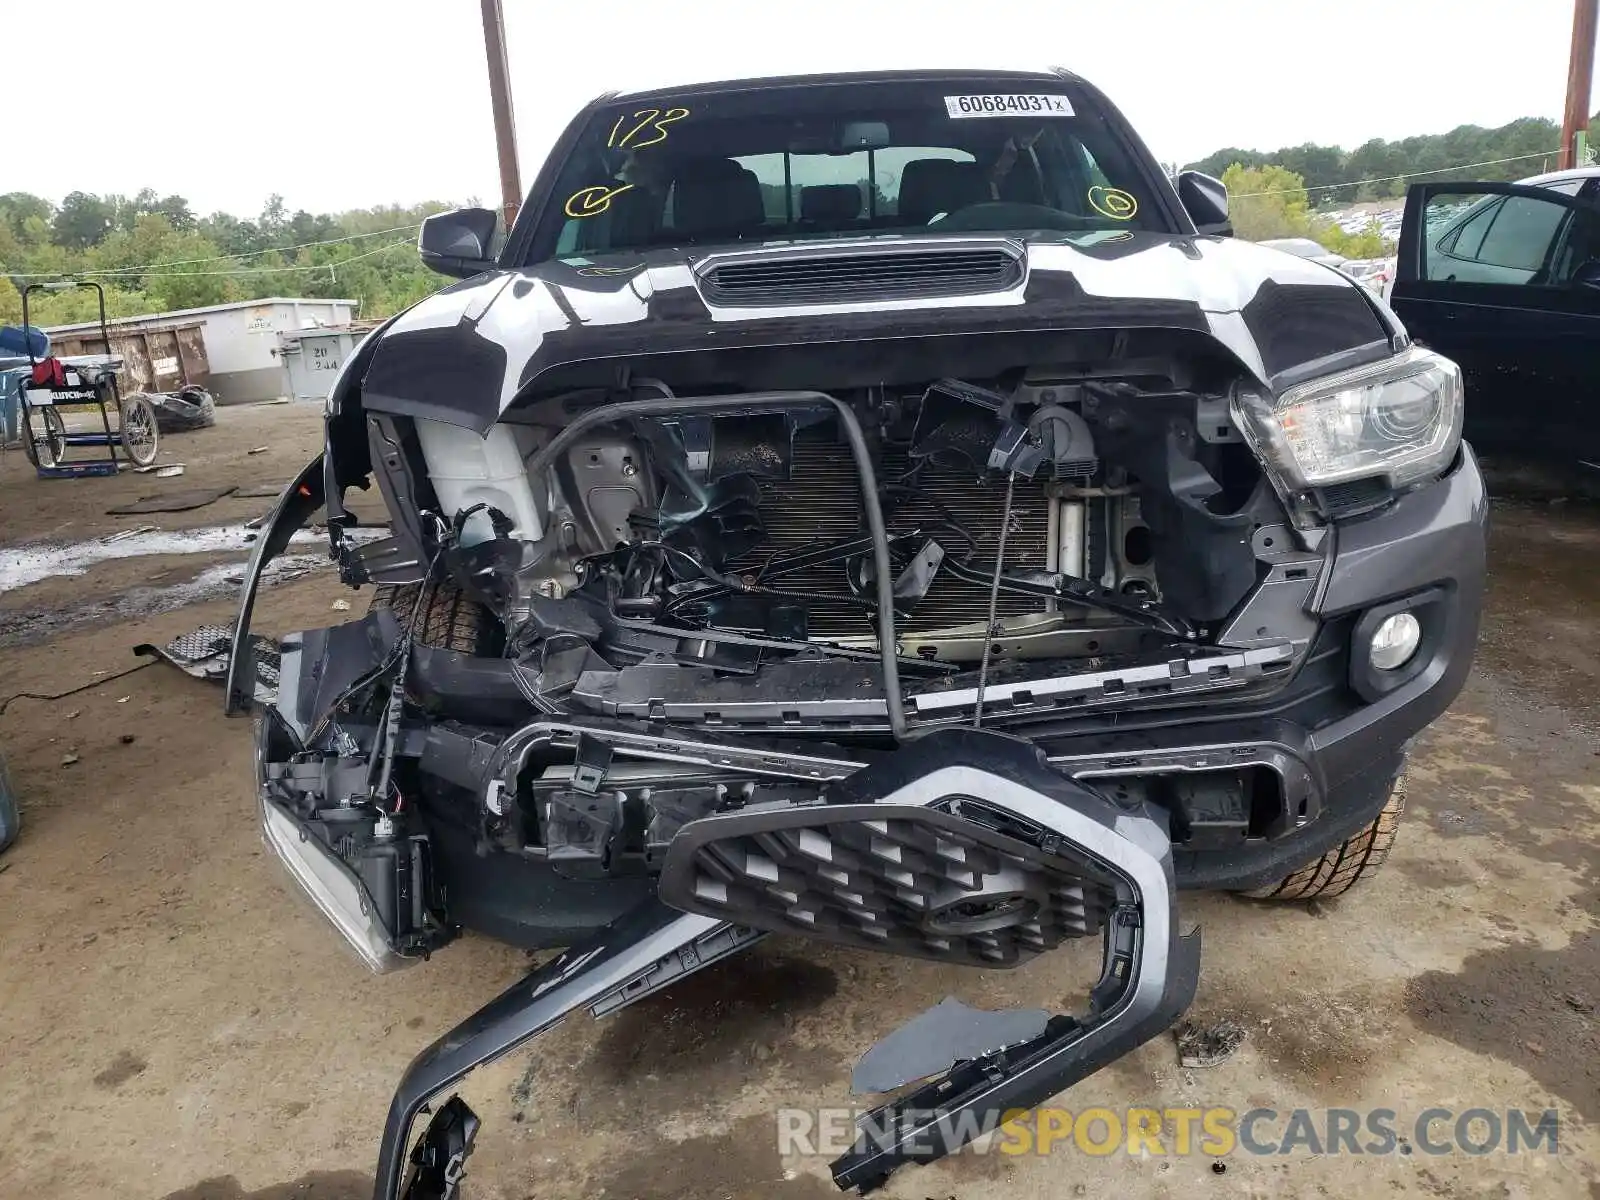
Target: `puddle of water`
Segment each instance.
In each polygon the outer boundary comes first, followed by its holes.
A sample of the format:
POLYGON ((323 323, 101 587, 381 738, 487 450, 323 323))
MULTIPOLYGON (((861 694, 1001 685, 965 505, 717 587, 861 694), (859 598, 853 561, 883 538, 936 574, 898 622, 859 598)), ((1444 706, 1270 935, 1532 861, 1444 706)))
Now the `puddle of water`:
MULTIPOLYGON (((140 586, 130 589, 120 599, 130 607, 145 611, 160 611, 213 599, 225 594, 237 594, 248 566, 246 561, 231 561, 207 567, 189 581, 157 587, 140 586)), ((262 584, 268 584, 294 578, 309 571, 331 565, 325 554, 282 555, 267 565, 262 574, 262 584)))
MULTIPOLYGON (((0 594, 55 576, 84 574, 92 566, 112 560, 149 556, 248 551, 258 535, 241 524, 182 531, 153 531, 116 536, 114 540, 94 540, 82 542, 30 544, 0 550, 0 594)), ((290 540, 290 545, 306 545, 325 541, 325 534, 301 529, 290 540)), ((353 541, 364 542, 388 535, 385 529, 356 529, 349 532, 353 541)))
MULTIPOLYGON (((197 603, 224 598, 237 598, 248 563, 242 559, 208 566, 190 580, 163 586, 135 586, 115 596, 101 598, 70 607, 8 615, 0 632, 0 648, 36 641, 80 625, 119 623, 197 603)), ((309 572, 332 568, 325 553, 281 555, 264 569, 260 583, 265 588, 303 576, 309 572)))

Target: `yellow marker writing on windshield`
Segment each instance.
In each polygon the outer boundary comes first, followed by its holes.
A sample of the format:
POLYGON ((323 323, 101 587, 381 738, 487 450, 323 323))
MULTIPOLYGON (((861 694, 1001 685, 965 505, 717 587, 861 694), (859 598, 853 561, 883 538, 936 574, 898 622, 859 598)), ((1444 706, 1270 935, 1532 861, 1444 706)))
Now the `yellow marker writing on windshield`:
POLYGON ((623 132, 624 121, 631 119, 620 115, 607 140, 607 147, 636 150, 657 144, 667 139, 667 126, 690 115, 690 110, 682 107, 674 107, 664 111, 653 108, 643 109, 631 115, 636 123, 623 132), (642 133, 654 134, 639 140, 642 133))
POLYGON ((595 185, 581 189, 568 198, 564 206, 564 211, 569 217, 578 218, 593 216, 606 211, 614 198, 632 188, 631 183, 614 187, 595 185))
POLYGON ((1088 202, 1095 211, 1111 219, 1122 221, 1131 220, 1136 216, 1138 209, 1137 199, 1122 189, 1101 186, 1090 187, 1088 194, 1088 202))

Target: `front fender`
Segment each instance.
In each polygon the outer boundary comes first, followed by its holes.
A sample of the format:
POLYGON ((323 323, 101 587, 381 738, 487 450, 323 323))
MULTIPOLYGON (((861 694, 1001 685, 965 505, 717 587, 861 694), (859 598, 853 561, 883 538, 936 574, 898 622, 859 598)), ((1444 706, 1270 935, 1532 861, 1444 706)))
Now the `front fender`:
POLYGON ((250 649, 249 637, 252 613, 261 574, 267 565, 286 549, 291 538, 324 503, 324 454, 318 453, 289 483, 275 504, 255 544, 244 579, 225 681, 225 714, 231 716, 247 713, 252 706, 254 662, 250 649))

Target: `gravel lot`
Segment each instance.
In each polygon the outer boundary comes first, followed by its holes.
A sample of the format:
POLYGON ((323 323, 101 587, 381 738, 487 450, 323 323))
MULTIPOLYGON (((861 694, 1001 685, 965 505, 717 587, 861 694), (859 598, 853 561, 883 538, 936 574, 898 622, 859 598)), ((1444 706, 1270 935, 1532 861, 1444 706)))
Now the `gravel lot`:
MULTIPOLYGON (((1065 1107, 1393 1108, 1402 1131, 1427 1107, 1558 1110, 1559 1154, 1231 1155, 1221 1176, 1202 1155, 1088 1156, 1064 1144, 1048 1157, 972 1153, 897 1174, 882 1195, 903 1200, 1102 1195, 1600 1197, 1600 684, 1600 506, 1503 499, 1495 504, 1490 603, 1476 672, 1458 705, 1421 740, 1410 775, 1409 809, 1390 867, 1367 887, 1309 908, 1268 907, 1220 895, 1185 898, 1206 939, 1197 1018, 1232 1018, 1248 1030, 1242 1049, 1215 1069, 1182 1070, 1164 1037, 1067 1093, 1065 1107)), ((249 723, 222 718, 220 692, 160 666, 56 702, 15 701, 0 719, 0 738, 23 803, 23 836, 0 863, 0 1195, 218 1200, 365 1197, 389 1092, 412 1053, 526 969, 526 955, 467 937, 416 969, 375 979, 342 950, 330 929, 282 885, 255 832, 249 723)), ((602 1023, 581 1017, 470 1079, 464 1093, 485 1121, 467 1181, 471 1200, 565 1197, 823 1198, 834 1194, 821 1157, 778 1156, 774 1109, 849 1104, 848 1071, 859 1052, 904 1019, 948 994, 982 1006, 1079 1004, 1096 963, 1088 947, 1069 948, 1012 973, 980 973, 776 940, 602 1023)), ((131 646, 232 617, 231 552, 123 558, 0 593, 0 694, 66 689, 132 664, 131 646)), ((282 484, 314 450, 321 427, 312 405, 222 409, 218 428, 166 439, 165 461, 186 462, 184 477, 38 482, 19 453, 0 456, 0 554, 27 540, 75 543, 150 524, 169 531, 240 524, 271 502, 237 495, 187 513, 112 518, 106 508, 162 489, 282 484)), ((257 627, 281 629, 336 622, 339 598, 364 606, 325 571, 312 571, 265 591, 257 627)))

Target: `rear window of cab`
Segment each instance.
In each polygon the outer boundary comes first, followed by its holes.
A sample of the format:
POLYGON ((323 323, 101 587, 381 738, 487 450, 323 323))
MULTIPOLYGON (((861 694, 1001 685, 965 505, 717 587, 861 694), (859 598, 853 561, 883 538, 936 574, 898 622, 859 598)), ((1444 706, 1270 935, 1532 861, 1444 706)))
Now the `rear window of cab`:
POLYGON ((618 102, 594 111, 562 168, 535 231, 528 261, 674 247, 898 233, 1049 232, 1166 228, 1164 214, 1149 194, 1147 168, 1083 92, 1059 80, 964 80, 782 86, 618 102))

